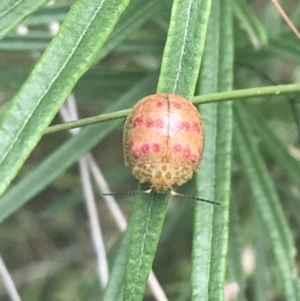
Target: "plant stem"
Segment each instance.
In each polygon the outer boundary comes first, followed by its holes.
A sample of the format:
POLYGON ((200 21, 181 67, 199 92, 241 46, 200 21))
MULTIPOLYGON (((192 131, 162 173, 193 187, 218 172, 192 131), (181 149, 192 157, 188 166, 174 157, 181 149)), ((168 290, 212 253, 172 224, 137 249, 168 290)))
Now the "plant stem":
MULTIPOLYGON (((300 92, 300 84, 291 84, 287 85, 281 85, 251 88, 218 93, 207 94, 193 97, 192 102, 194 104, 203 104, 223 101, 230 100, 234 100, 266 96, 277 96, 287 94, 296 93, 300 92)), ((90 125, 92 124, 126 117, 130 111, 130 108, 125 110, 117 111, 110 113, 99 115, 57 125, 52 126, 47 129, 46 134, 52 133, 64 130, 68 130, 73 128, 90 125)))

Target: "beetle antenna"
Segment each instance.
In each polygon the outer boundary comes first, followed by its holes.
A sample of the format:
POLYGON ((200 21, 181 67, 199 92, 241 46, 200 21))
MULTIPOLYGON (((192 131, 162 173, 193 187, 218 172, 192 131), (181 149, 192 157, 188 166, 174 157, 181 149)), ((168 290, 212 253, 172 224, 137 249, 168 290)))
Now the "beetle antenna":
POLYGON ((134 194, 143 193, 140 191, 123 191, 119 192, 116 192, 102 193, 103 196, 111 196, 115 195, 130 194, 134 194))
POLYGON ((212 201, 204 199, 194 196, 185 195, 180 193, 178 193, 173 190, 171 190, 172 197, 173 196, 178 196, 190 199, 194 199, 195 200, 204 202, 216 205, 221 205, 221 203, 220 202, 212 201))
POLYGON ((115 195, 130 194, 142 194, 140 193, 148 194, 153 190, 151 189, 147 189, 149 190, 139 191, 141 190, 132 191, 128 191, 114 192, 102 193, 102 195, 106 196, 108 195, 112 195, 110 196, 115 195))
MULTIPOLYGON (((182 197, 189 199, 191 199, 208 203, 216 205, 221 205, 221 203, 220 202, 212 201, 204 199, 194 196, 185 195, 180 193, 178 193, 173 190, 171 190, 171 192, 172 196, 177 197, 179 196, 182 197)), ((139 194, 143 193, 144 194, 148 194, 152 192, 152 191, 151 187, 150 189, 142 191, 137 190, 135 191, 130 191, 116 192, 102 193, 103 196, 107 196, 108 195, 112 196, 113 195, 132 194, 139 194)))

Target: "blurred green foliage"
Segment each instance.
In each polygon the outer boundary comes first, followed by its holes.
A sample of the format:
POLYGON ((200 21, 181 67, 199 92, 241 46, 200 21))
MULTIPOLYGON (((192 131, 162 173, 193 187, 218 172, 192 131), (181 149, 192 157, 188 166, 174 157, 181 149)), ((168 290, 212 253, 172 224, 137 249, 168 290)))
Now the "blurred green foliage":
MULTIPOLYGON (((79 176, 75 162, 82 154, 78 148, 84 143, 89 150, 94 144, 93 153, 103 171, 112 191, 136 190, 137 183, 123 163, 122 144, 122 121, 103 125, 85 131, 86 138, 95 137, 88 147, 86 141, 78 140, 72 144, 67 133, 58 133, 44 136, 24 164, 15 181, 2 200, 10 198, 11 210, 0 226, 0 252, 20 292, 23 301, 47 300, 100 300, 104 293, 99 288, 92 245, 79 176), (63 156, 70 156, 69 162, 54 156, 68 140, 63 156), (57 165, 53 171, 50 167, 54 161, 57 165), (37 177, 31 175, 40 172, 37 177)), ((235 141, 232 152, 231 206, 230 211, 228 264, 225 289, 225 300, 264 301, 270 300, 297 300, 297 293, 290 299, 285 289, 293 280, 283 274, 290 263, 296 277, 299 260, 295 251, 300 248, 300 166, 299 133, 294 116, 298 106, 299 95, 292 95, 288 98, 280 95, 273 98, 259 98, 244 100, 236 108, 238 116, 235 120, 235 141), (227 294, 235 292, 237 285, 240 289, 235 299, 230 299, 227 294), (277 219, 268 220, 268 209, 277 219), (241 146, 249 143, 248 154, 241 146), (252 138, 248 142, 245 132, 252 138), (278 242, 274 237, 278 230, 278 242), (259 190, 261 183, 265 190, 259 190)), ((148 1, 147 8, 142 0, 133 0, 96 58, 93 65, 77 82, 73 90, 81 118, 130 107, 142 96, 136 87, 143 86, 144 95, 154 93, 166 39, 172 1, 148 1)), ((300 82, 300 43, 283 21, 269 0, 246 1, 234 0, 233 4, 234 10, 234 89, 300 82)), ((56 33, 50 32, 54 24, 63 22, 74 2, 62 0, 41 8, 42 2, 32 12, 22 9, 9 17, 16 22, 4 24, 19 24, 17 28, 8 28, 0 42, 0 120, 7 111, 11 101, 27 78, 56 33)), ((193 233, 194 202, 182 199, 170 202, 153 268, 169 300, 191 300, 190 291, 191 256, 193 233)), ((101 197, 97 194, 99 214, 110 265, 112 267, 120 245, 125 244, 101 197)), ((284 0, 282 4, 299 28, 300 3, 284 0)), ((130 198, 125 195, 118 197, 119 204, 129 219, 133 204, 130 198)), ((191 195, 196 194, 192 180, 181 188, 181 192, 191 195)), ((8 300, 4 287, 0 285, 0 300, 8 300)), ((153 300, 147 289, 144 300, 153 300)), ((57 115, 52 123, 62 122, 57 115)), ((299 292, 299 282, 294 290, 299 292)))

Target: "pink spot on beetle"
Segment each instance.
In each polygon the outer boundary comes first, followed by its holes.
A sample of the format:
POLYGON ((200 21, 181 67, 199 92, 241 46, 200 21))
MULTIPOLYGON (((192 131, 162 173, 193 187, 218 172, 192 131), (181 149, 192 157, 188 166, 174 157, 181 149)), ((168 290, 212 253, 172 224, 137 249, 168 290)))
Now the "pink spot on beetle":
POLYGON ((178 153, 182 151, 182 148, 180 144, 175 144, 177 145, 174 145, 173 149, 174 153, 178 153))
POLYGON ((191 154, 190 159, 193 164, 197 162, 199 158, 199 156, 195 154, 191 154))
POLYGON ((134 144, 133 140, 131 138, 128 142, 128 147, 131 151, 134 144))
POLYGON ((187 146, 183 149, 183 156, 186 160, 187 159, 190 157, 191 153, 191 149, 187 146))
POLYGON ((140 155, 140 150, 138 149, 134 149, 132 150, 132 154, 134 158, 134 159, 138 159, 139 158, 141 154, 140 155))
POLYGON ((160 118, 156 119, 148 119, 146 122, 146 127, 151 128, 162 128, 164 125, 164 123, 162 119, 160 118))
POLYGON ((152 146, 152 150, 155 154, 156 153, 160 151, 160 145, 157 143, 153 143, 152 146))
POLYGON ((182 107, 182 105, 178 102, 173 102, 173 107, 177 109, 181 109, 182 107))
POLYGON ((199 123, 194 121, 192 124, 192 130, 198 132, 196 133, 200 133, 200 127, 199 123))
POLYGON ((179 121, 177 125, 178 128, 182 130, 189 131, 190 127, 190 123, 187 121, 179 121))
POLYGON ((132 124, 134 128, 143 124, 144 122, 143 118, 142 116, 138 116, 140 117, 136 117, 133 121, 132 124))
POLYGON ((161 107, 165 104, 161 101, 157 101, 156 105, 157 107, 161 107))
POLYGON ((141 152, 142 154, 146 154, 149 153, 150 147, 148 143, 144 144, 143 144, 141 148, 141 152))

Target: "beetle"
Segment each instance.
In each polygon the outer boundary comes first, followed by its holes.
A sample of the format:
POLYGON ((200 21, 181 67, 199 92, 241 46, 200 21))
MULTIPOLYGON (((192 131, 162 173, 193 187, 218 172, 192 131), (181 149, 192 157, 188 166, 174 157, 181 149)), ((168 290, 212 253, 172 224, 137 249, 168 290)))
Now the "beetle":
MULTIPOLYGON (((141 192, 144 193, 149 193, 153 191, 160 193, 165 193, 170 191, 173 196, 180 196, 217 205, 221 205, 221 203, 200 198, 181 194, 174 191, 174 189, 188 181, 199 168, 203 154, 204 136, 203 122, 199 113, 193 105, 181 96, 169 93, 161 93, 148 96, 139 101, 132 109, 128 115, 124 126, 123 139, 123 145, 125 164, 132 168, 133 174, 141 183, 150 183, 150 189, 141 192)), ((102 195, 111 195, 124 194, 124 192, 115 192, 111 193, 105 193, 102 195)), ((138 193, 141 191, 128 191, 125 193, 138 193)))
POLYGON ((123 145, 125 165, 132 168, 133 175, 137 178, 140 183, 150 183, 150 189, 143 192, 149 193, 153 190, 160 193, 171 191, 172 195, 177 196, 182 196, 215 204, 221 203, 201 199, 197 197, 183 195, 174 191, 175 188, 185 183, 192 178, 194 172, 197 172, 200 166, 204 148, 204 129, 202 119, 200 114, 194 105, 184 98, 178 95, 170 93, 158 93, 146 97, 137 102, 128 115, 124 126, 123 139, 123 145))

